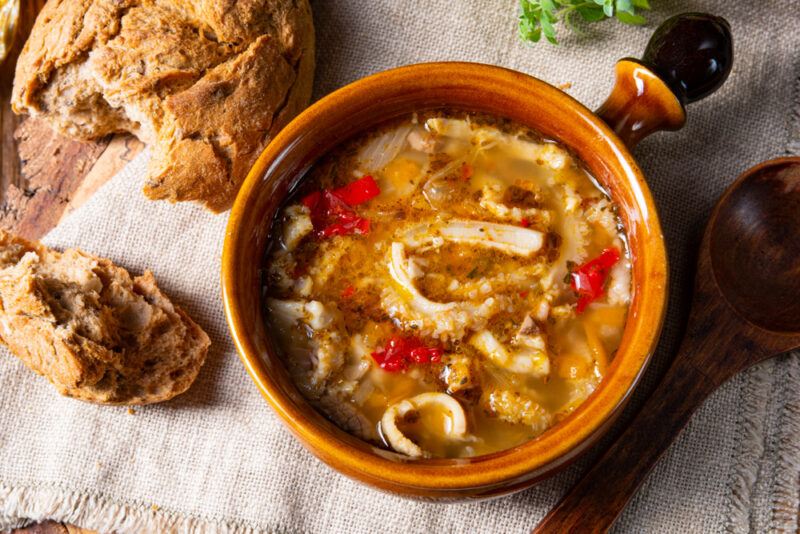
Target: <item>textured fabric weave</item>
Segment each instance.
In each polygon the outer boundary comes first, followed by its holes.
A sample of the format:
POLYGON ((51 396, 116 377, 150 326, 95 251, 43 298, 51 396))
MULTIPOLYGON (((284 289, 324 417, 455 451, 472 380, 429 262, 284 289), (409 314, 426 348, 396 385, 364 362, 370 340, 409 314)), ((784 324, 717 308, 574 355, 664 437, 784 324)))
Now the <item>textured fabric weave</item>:
MULTIPOLYGON (((374 491, 337 474, 308 454, 279 422, 249 380, 228 336, 220 300, 219 265, 227 215, 214 216, 195 206, 147 202, 140 192, 148 155, 146 151, 49 235, 45 242, 58 247, 75 246, 110 258, 136 273, 150 267, 164 290, 189 311, 213 339, 212 350, 196 384, 185 395, 164 404, 136 409, 99 407, 64 398, 3 350, 0 360, 0 530, 49 517, 106 532, 526 532, 543 516, 598 451, 558 476, 520 494, 488 502, 452 505, 416 503, 374 491)), ((315 95, 321 96, 364 75, 395 66, 430 60, 467 60, 497 64, 526 72, 557 85, 571 83, 568 92, 592 108, 600 104, 610 89, 617 58, 640 55, 656 23, 682 10, 701 9, 725 16, 733 26, 736 60, 731 78, 717 94, 690 107, 688 125, 680 132, 654 135, 635 150, 660 208, 671 260, 671 301, 660 348, 624 420, 661 376, 677 346, 688 303, 696 245, 709 210, 726 185, 749 166, 769 158, 792 153, 800 155, 799 77, 800 13, 792 0, 770 2, 768 13, 754 17, 751 3, 719 0, 696 3, 654 0, 650 27, 627 27, 609 22, 587 29, 589 35, 564 37, 561 47, 523 45, 516 37, 515 0, 317 0, 314 5, 319 61, 315 95)), ((800 355, 788 355, 764 364, 730 381, 705 403, 624 512, 615 529, 620 532, 797 532, 800 461, 800 355)))

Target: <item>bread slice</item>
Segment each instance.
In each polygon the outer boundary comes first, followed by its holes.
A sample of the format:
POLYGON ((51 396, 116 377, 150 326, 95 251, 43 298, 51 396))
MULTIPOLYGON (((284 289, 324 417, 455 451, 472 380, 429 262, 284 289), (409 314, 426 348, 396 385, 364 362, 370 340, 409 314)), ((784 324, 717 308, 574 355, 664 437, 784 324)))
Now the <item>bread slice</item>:
POLYGON ((14 111, 42 118, 65 135, 81 139, 96 139, 115 132, 130 132, 154 147, 144 193, 151 199, 200 202, 215 212, 229 208, 250 167, 271 138, 306 105, 310 99, 314 66, 314 33, 309 0, 49 0, 39 15, 17 63, 12 98, 14 111))
POLYGON ((187 390, 193 382, 205 360, 210 343, 209 337, 187 314, 173 304, 158 288, 151 271, 133 279, 127 271, 109 261, 70 248, 62 253, 0 231, 0 340, 31 369, 48 378, 63 395, 101 404, 148 404, 167 400, 187 390))

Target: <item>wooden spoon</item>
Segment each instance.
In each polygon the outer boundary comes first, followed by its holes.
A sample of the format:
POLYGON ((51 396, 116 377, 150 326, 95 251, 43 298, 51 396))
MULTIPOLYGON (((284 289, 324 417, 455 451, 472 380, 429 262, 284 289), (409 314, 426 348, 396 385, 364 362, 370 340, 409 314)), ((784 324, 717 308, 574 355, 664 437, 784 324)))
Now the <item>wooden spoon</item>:
POLYGON ((660 457, 680 433, 694 412, 713 391, 732 376, 762 361, 800 346, 800 157, 770 160, 749 170, 728 189, 718 203, 707 226, 700 250, 694 297, 687 330, 678 354, 663 380, 628 427, 596 464, 563 498, 535 529, 535 533, 606 532, 660 457))

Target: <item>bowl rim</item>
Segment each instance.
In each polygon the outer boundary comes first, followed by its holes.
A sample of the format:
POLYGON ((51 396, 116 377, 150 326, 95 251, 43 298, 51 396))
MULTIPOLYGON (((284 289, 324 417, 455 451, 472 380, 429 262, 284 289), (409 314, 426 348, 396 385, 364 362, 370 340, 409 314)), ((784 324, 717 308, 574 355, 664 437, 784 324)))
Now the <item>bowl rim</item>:
POLYGON ((409 65, 380 72, 355 81, 329 94, 307 108, 279 132, 259 156, 241 187, 229 217, 223 248, 221 278, 225 314, 231 335, 241 360, 261 393, 289 428, 311 452, 344 473, 380 486, 399 487, 427 491, 455 491, 476 488, 492 488, 514 481, 538 479, 572 461, 596 437, 606 429, 628 400, 649 362, 658 340, 666 309, 668 265, 658 212, 644 177, 629 150, 609 126, 577 100, 542 80, 502 67, 472 62, 436 62, 409 65), (380 456, 355 448, 312 421, 277 386, 249 335, 233 289, 238 272, 236 247, 244 242, 242 222, 252 197, 272 165, 312 123, 343 99, 363 99, 374 87, 394 81, 434 76, 457 76, 469 81, 458 83, 475 84, 478 79, 511 86, 523 84, 528 91, 545 94, 596 131, 599 141, 607 144, 627 171, 625 181, 629 183, 638 202, 646 208, 649 230, 647 270, 654 277, 645 277, 636 297, 642 299, 641 314, 629 319, 649 326, 638 324, 631 337, 625 369, 618 365, 622 359, 618 353, 597 390, 570 415, 538 437, 511 449, 468 459, 405 459, 380 456))

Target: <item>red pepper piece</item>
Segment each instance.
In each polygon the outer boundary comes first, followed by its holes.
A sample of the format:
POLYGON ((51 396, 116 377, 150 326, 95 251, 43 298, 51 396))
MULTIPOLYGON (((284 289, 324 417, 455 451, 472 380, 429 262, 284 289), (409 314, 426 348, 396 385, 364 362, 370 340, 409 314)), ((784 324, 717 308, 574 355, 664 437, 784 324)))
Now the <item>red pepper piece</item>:
POLYGON ((341 297, 345 299, 352 297, 355 292, 355 287, 352 285, 348 285, 341 293, 341 297))
POLYGON ((319 202, 322 195, 320 191, 314 191, 306 196, 301 200, 302 204, 308 208, 313 211, 315 207, 319 202))
POLYGON ((357 180, 332 191, 333 194, 350 206, 355 206, 364 203, 380 194, 380 189, 372 176, 367 175, 357 180))
POLYGON ((317 236, 321 238, 326 238, 339 235, 364 234, 370 233, 370 220, 360 217, 351 207, 365 202, 379 194, 380 190, 371 176, 366 176, 337 190, 326 190, 312 192, 302 199, 301 203, 309 209, 312 223, 317 236))
POLYGON ((444 350, 440 348, 427 348, 428 356, 431 363, 439 363, 444 352, 444 350))
POLYGON ((620 260, 620 253, 618 249, 612 247, 606 249, 596 258, 585 263, 574 270, 571 274, 571 287, 579 296, 576 308, 577 313, 582 313, 589 304, 602 296, 606 280, 610 270, 620 260))
POLYGON ((530 227, 531 223, 530 222, 527 218, 522 218, 520 222, 520 225, 525 228, 526 228, 530 227))
POLYGON ((356 216, 355 218, 346 220, 344 222, 331 224, 325 227, 317 233, 320 237, 325 238, 340 235, 348 235, 355 234, 364 235, 369 233, 370 227, 370 220, 356 216))
POLYGON ((329 190, 324 190, 311 193, 302 199, 302 204, 310 210, 310 217, 316 233, 318 237, 325 238, 338 235, 365 234, 369 233, 370 227, 369 220, 361 217, 345 202, 329 190))
POLYGON ((421 340, 415 337, 407 337, 395 336, 389 339, 385 347, 378 351, 372 353, 373 358, 383 370, 390 372, 405 371, 410 364, 418 364, 437 363, 441 361, 444 350, 436 347, 426 347, 421 340))
POLYGON ((462 181, 469 181, 474 173, 473 166, 465 162, 462 165, 460 171, 460 177, 462 181))
POLYGON ((401 337, 391 337, 388 341, 384 349, 371 353, 372 357, 381 368, 389 372, 396 372, 406 370, 408 363, 404 355, 405 350, 405 339, 401 337))
POLYGON ((382 369, 388 372, 397 372, 406 370, 407 364, 405 360, 397 356, 390 357, 383 352, 378 353, 373 353, 372 356, 382 369))

